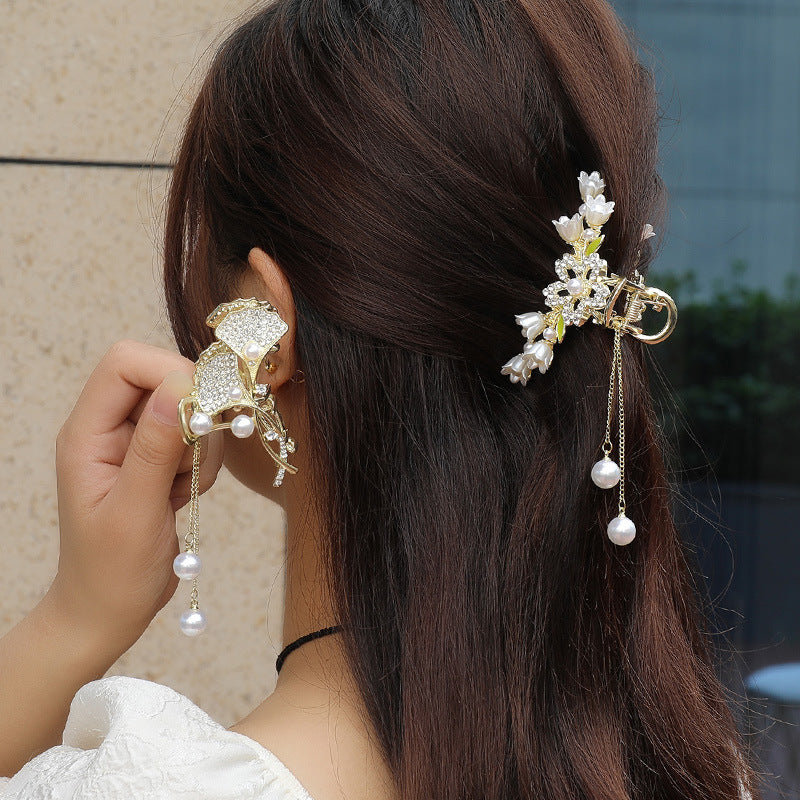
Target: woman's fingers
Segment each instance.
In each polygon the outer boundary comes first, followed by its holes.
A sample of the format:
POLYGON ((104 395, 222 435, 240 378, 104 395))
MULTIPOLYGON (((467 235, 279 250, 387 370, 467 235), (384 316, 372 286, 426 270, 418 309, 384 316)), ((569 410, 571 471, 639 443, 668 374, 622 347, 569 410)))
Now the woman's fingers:
MULTIPOLYGON (((129 446, 135 428, 135 424, 141 416, 141 410, 138 414, 132 415, 130 419, 113 431, 109 432, 105 438, 105 459, 108 464, 120 467, 129 446)), ((208 456, 210 442, 212 450, 221 449, 224 438, 217 435, 200 437, 201 453, 201 465, 205 462, 208 456)), ((193 460, 193 449, 188 445, 183 453, 177 469, 177 474, 191 472, 193 460)), ((142 410, 146 407, 146 402, 142 402, 141 406, 142 410)))
MULTIPOLYGON (((193 363, 167 350, 132 341, 122 341, 112 347, 94 371, 55 441, 61 548, 58 571, 51 590, 79 626, 105 631, 110 638, 132 644, 175 589, 177 581, 170 565, 178 549, 172 489, 186 477, 179 472, 192 448, 185 445, 178 417, 178 402, 192 391, 193 363)), ((201 483, 214 482, 210 475, 218 470, 220 443, 209 442, 201 473, 201 483)))
MULTIPOLYGON (((120 508, 141 503, 143 499, 157 509, 168 502, 178 466, 186 448, 179 425, 177 408, 180 399, 190 392, 192 387, 191 377, 184 372, 170 371, 149 399, 136 425, 116 481, 107 498, 111 502, 117 502, 120 508)), ((148 371, 143 370, 136 374, 136 386, 141 381, 147 383, 148 371)), ((106 419, 110 421, 113 417, 109 414, 106 419)))
MULTIPOLYGON (((159 440, 151 442, 146 437, 154 430, 152 425, 139 426, 144 416, 152 411, 152 394, 169 371, 182 373, 184 380, 172 375, 169 381, 178 381, 176 390, 163 407, 171 424, 177 422, 177 405, 179 400, 191 392, 194 364, 180 355, 132 340, 119 340, 107 351, 89 378, 59 436, 63 459, 78 463, 93 463, 95 479, 87 489, 86 507, 93 508, 120 478, 119 471, 127 458, 129 464, 126 473, 154 473, 146 467, 154 458, 172 471, 171 483, 175 483, 167 496, 174 498, 185 491, 188 499, 193 457, 192 447, 179 445, 174 431, 167 434, 164 445, 178 448, 178 462, 159 454, 159 440)), ((212 486, 222 462, 223 439, 219 434, 201 438, 201 492, 212 486)), ((165 483, 156 476, 155 481, 164 488, 165 483)), ((114 494, 119 498, 123 490, 119 488, 114 494)), ((66 481, 68 473, 76 471, 64 470, 66 481)), ((165 481, 168 473, 161 472, 165 481)))
MULTIPOLYGON (((144 392, 152 392, 160 383, 165 374, 171 371, 179 371, 191 378, 194 368, 193 362, 175 353, 148 344, 122 339, 110 347, 88 379, 65 425, 80 433, 80 438, 100 436, 113 430, 127 419, 142 401, 144 392)), ((192 389, 191 379, 185 393, 192 389)))
MULTIPOLYGON (((200 461, 202 466, 208 461, 216 466, 212 470, 215 474, 219 469, 221 465, 225 438, 224 431, 216 431, 207 435, 201 436, 199 440, 201 449, 200 461)), ((177 470, 179 475, 185 473, 191 474, 193 459, 193 448, 188 446, 183 454, 177 470)), ((204 472, 207 468, 203 467, 204 472)))
MULTIPOLYGON (((204 445, 204 452, 201 456, 201 464, 199 472, 199 493, 201 494, 208 490, 215 482, 223 461, 224 437, 221 432, 216 432, 199 439, 204 445)), ((192 473, 191 450, 189 450, 189 463, 186 471, 181 471, 174 480, 170 494, 171 503, 174 509, 180 508, 188 502, 190 497, 192 473)))

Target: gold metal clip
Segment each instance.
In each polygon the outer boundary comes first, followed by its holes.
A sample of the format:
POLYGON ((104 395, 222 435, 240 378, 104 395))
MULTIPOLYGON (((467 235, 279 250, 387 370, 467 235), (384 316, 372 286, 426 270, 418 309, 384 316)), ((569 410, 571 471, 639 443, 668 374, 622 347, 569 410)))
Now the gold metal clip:
POLYGON ((620 328, 623 333, 629 333, 636 338, 649 344, 661 342, 671 334, 677 322, 677 308, 672 296, 657 288, 646 286, 638 270, 634 274, 634 280, 623 278, 612 273, 605 282, 613 289, 605 306, 602 316, 598 321, 611 328, 620 328), (657 312, 666 309, 667 317, 661 330, 653 334, 645 334, 639 324, 648 304, 657 312), (614 313, 615 306, 620 295, 624 290, 627 294, 623 314, 619 315, 614 313))

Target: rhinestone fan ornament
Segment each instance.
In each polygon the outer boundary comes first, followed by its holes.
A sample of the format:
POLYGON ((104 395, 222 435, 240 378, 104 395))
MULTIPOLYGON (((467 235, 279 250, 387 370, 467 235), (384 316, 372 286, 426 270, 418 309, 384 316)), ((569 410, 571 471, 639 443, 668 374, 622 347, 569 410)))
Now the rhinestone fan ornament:
POLYGON ((205 320, 215 332, 216 340, 199 355, 195 366, 193 391, 179 402, 178 413, 184 441, 193 448, 193 461, 188 528, 185 538, 185 550, 174 559, 173 568, 179 579, 192 581, 189 609, 180 617, 181 630, 188 636, 198 635, 206 629, 206 618, 198 603, 197 578, 201 569, 199 551, 199 494, 200 438, 216 430, 229 429, 239 439, 257 434, 265 449, 279 467, 272 485, 279 488, 286 472, 297 473, 297 468, 288 462, 288 454, 295 452, 295 442, 288 434, 268 384, 257 383, 257 374, 264 356, 279 349, 278 340, 288 331, 288 325, 269 302, 248 298, 220 304, 205 320), (219 415, 230 409, 237 414, 229 421, 222 421, 219 415))
MULTIPOLYGON (((582 171, 577 179, 583 203, 572 217, 562 216, 553 223, 562 239, 571 245, 574 253, 566 253, 554 263, 558 280, 545 287, 542 293, 549 312, 533 311, 514 316, 527 340, 522 353, 513 357, 501 367, 501 373, 509 375, 511 382, 525 384, 535 368, 544 374, 553 362, 553 344, 562 342, 567 326, 581 327, 590 319, 614 330, 614 343, 608 399, 606 433, 602 446, 603 456, 591 469, 591 479, 599 488, 608 489, 619 486, 618 514, 607 525, 607 536, 615 545, 628 545, 636 536, 636 525, 626 514, 624 486, 625 470, 625 425, 621 337, 626 333, 650 344, 662 341, 670 335, 677 321, 677 308, 672 298, 660 289, 646 286, 637 269, 632 280, 608 272, 608 263, 597 254, 604 238, 600 230, 614 212, 614 203, 603 196, 605 184, 597 171, 588 174, 582 171), (661 330, 654 334, 644 334, 638 324, 641 320, 647 304, 656 311, 667 310, 666 320, 661 330), (618 463, 612 460, 611 426, 615 399, 618 410, 618 463), (618 315, 614 310, 620 295, 625 292, 624 311, 618 315)), ((645 224, 642 233, 641 242, 655 235, 651 224, 645 224)))

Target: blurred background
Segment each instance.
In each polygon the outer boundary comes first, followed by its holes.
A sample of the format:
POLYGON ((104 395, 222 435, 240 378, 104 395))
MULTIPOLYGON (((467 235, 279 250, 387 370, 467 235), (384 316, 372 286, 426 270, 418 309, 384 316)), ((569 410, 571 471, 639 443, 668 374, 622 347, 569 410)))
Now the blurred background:
MULTIPOLYGON (((59 552, 53 441, 88 376, 107 348, 119 338, 132 338, 175 350, 168 328, 160 289, 161 221, 169 163, 181 125, 198 88, 211 49, 250 4, 249 0, 139 0, 131 2, 0 0, 0 40, 0 297, 6 309, 0 386, 5 424, 0 425, 0 556, 1 568, 0 633, 11 627, 39 600, 53 577, 59 552)), ((204 635, 190 640, 179 631, 178 619, 188 604, 188 589, 184 584, 135 646, 111 670, 164 683, 187 695, 227 727, 248 712, 275 686, 275 659, 282 646, 284 519, 279 507, 243 488, 223 469, 216 485, 199 500, 204 568, 199 595, 210 624, 204 635)), ((179 513, 178 531, 185 531, 186 513, 179 513)))
POLYGON ((738 651, 720 664, 721 675, 731 692, 742 725, 770 777, 764 797, 800 798, 800 391, 800 127, 800 0, 611 0, 639 41, 642 58, 655 72, 662 105, 661 172, 670 192, 670 219, 663 249, 647 281, 670 292, 678 303, 679 320, 673 336, 653 349, 653 390, 658 394, 664 431, 677 450, 675 475, 682 497, 677 509, 706 585, 719 647, 738 651))
MULTIPOLYGON (((682 496, 677 508, 713 610, 713 626, 720 648, 736 649, 719 664, 742 727, 768 773, 766 798, 800 798, 800 235, 800 0, 611 0, 638 38, 643 59, 655 72, 662 99, 662 173, 671 194, 671 216, 663 250, 648 281, 671 292, 679 304, 679 323, 671 339, 653 349, 653 382, 666 435, 676 449, 675 476, 682 496)), ((4 107, 0 123, 0 296, 7 309, 0 381, 6 424, 0 427, 0 499, 2 578, 0 634, 13 625, 40 598, 53 574, 58 553, 53 440, 93 366, 112 342, 125 336, 172 348, 160 295, 160 230, 163 197, 177 134, 214 45, 250 2, 195 0, 179 3, 3 0, 0 10, 0 77, 4 107)), ((210 627, 203 637, 187 641, 176 624, 188 598, 182 589, 112 671, 164 682, 187 695, 227 726, 251 709, 274 685, 283 603, 284 519, 279 509, 245 491, 225 472, 200 502, 206 564, 201 589, 210 627)))

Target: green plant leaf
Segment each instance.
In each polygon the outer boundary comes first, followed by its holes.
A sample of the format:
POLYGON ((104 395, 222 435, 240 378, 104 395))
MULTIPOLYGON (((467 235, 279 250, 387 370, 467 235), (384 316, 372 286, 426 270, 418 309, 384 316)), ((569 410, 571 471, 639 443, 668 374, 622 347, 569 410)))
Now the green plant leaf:
POLYGON ((586 248, 585 253, 586 257, 587 256, 591 255, 597 251, 601 244, 604 238, 603 234, 590 242, 586 248))
POLYGON ((564 318, 562 313, 560 313, 557 319, 556 328, 559 344, 562 340, 564 335, 565 329, 565 323, 564 318))

